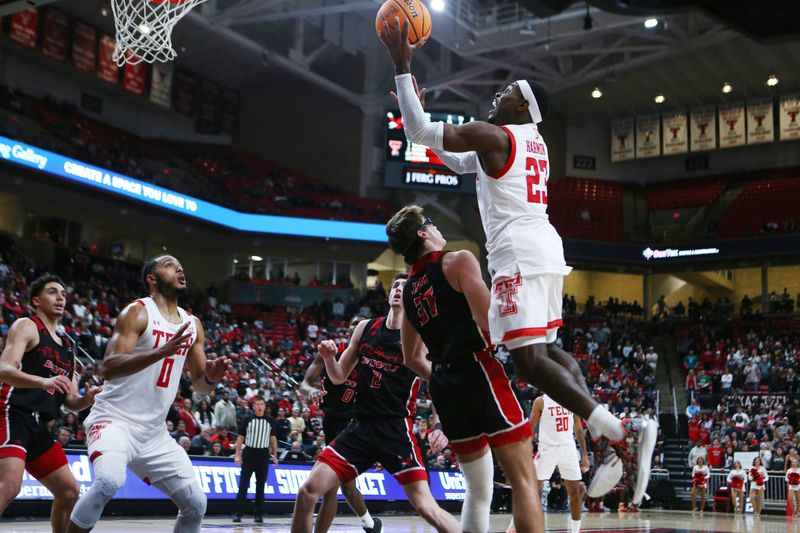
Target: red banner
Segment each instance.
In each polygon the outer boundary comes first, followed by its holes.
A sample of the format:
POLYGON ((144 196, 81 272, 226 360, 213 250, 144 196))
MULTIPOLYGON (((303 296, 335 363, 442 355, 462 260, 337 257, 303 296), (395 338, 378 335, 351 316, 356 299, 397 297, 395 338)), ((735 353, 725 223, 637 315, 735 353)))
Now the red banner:
POLYGON ((240 101, 240 96, 238 92, 228 89, 224 89, 222 96, 221 121, 221 130, 233 134, 238 133, 239 125, 240 101))
POLYGON ((99 46, 99 57, 97 74, 100 79, 109 83, 117 84, 119 79, 119 68, 112 57, 116 43, 114 38, 104 34, 100 39, 99 46))
POLYGON ((126 90, 138 95, 143 95, 145 92, 145 86, 147 69, 147 65, 144 63, 140 63, 135 65, 129 64, 125 64, 123 75, 123 85, 126 90))
POLYGON ((66 60, 68 53, 68 27, 69 21, 67 15, 55 10, 50 9, 46 13, 44 19, 44 32, 43 53, 49 57, 60 60, 66 60))
POLYGON ((73 64, 77 69, 88 72, 94 72, 97 58, 96 49, 96 29, 81 22, 77 22, 75 27, 73 39, 73 47, 72 54, 73 64))
POLYGON ((11 21, 11 29, 10 36, 13 41, 23 46, 35 49, 36 45, 38 32, 38 12, 36 8, 30 8, 23 11, 18 12, 13 15, 11 21))
POLYGON ((175 74, 173 81, 173 108, 180 113, 190 116, 194 116, 196 101, 195 95, 196 85, 196 79, 188 74, 179 72, 175 74))

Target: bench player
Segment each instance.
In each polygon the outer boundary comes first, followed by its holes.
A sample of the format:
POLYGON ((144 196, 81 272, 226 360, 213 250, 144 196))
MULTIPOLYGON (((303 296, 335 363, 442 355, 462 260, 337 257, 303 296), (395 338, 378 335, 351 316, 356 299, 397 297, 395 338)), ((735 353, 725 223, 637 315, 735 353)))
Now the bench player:
POLYGON ((65 531, 73 507, 78 499, 79 488, 67 464, 67 459, 62 448, 53 438, 46 424, 58 417, 62 405, 68 409, 77 412, 89 407, 102 387, 89 387, 82 397, 78 392, 78 383, 75 374, 73 346, 70 340, 56 332, 64 311, 66 292, 64 283, 55 275, 46 274, 35 280, 29 287, 29 300, 35 312, 14 322, 9 329, 4 350, 0 358, 0 515, 19 493, 24 471, 28 471, 53 494, 51 517, 52 530, 59 533, 65 531))
MULTIPOLYGON (((327 375, 323 358, 319 355, 310 365, 299 388, 299 393, 312 401, 321 397, 320 408, 324 411, 323 426, 326 447, 347 427, 352 417, 353 409, 356 399, 357 375, 353 371, 341 385, 334 384, 327 375), (321 389, 315 388, 319 385, 321 389)), ((383 528, 380 519, 371 517, 366 506, 363 496, 357 488, 354 480, 341 486, 344 497, 353 511, 360 519, 365 531, 377 533, 383 528)), ((338 486, 324 495, 317 517, 314 529, 315 533, 326 533, 335 517, 338 505, 337 497, 338 486)), ((350 339, 356 327, 365 317, 356 315, 351 318, 347 339, 350 339)))
POLYGON ((225 357, 207 361, 204 349, 204 330, 199 320, 178 306, 178 298, 186 292, 186 278, 181 263, 172 255, 161 255, 144 264, 142 278, 151 295, 128 305, 119 316, 100 370, 106 381, 86 421, 89 458, 94 467, 95 479, 90 489, 79 501, 72 513, 69 533, 87 532, 94 527, 107 503, 125 483, 127 468, 168 496, 178 507, 179 512, 174 529, 175 533, 198 533, 206 508, 206 497, 195 477, 191 462, 185 450, 168 434, 165 421, 167 413, 175 399, 185 362, 190 368, 193 391, 208 395, 225 373, 227 361, 225 357))
POLYGON ((545 394, 535 399, 531 412, 531 427, 535 429, 538 424, 538 448, 534 461, 538 482, 538 488, 541 492, 544 481, 550 479, 557 466, 561 477, 565 482, 570 502, 571 524, 571 533, 580 533, 583 498, 582 473, 589 470, 588 451, 581 419, 555 402, 545 394), (581 453, 579 458, 575 443, 577 439, 581 453))
POLYGON ((425 520, 439 531, 447 533, 461 531, 456 519, 438 506, 431 493, 422 455, 413 432, 413 419, 420 380, 411 370, 404 366, 400 338, 400 327, 403 316, 402 293, 406 280, 404 274, 398 274, 393 282, 389 296, 390 311, 386 316, 362 322, 357 326, 348 346, 337 362, 335 357, 338 351, 334 341, 323 341, 318 351, 325 361, 326 369, 333 383, 342 384, 352 371, 356 370, 358 400, 354 409, 354 417, 347 427, 320 455, 307 480, 298 492, 292 522, 291 533, 310 533, 314 506, 320 497, 340 485, 353 480, 361 473, 378 461, 401 484, 410 503, 425 520))
POLYGON ((483 281, 477 259, 468 251, 444 252, 446 241, 430 218, 426 218, 421 207, 412 204, 398 211, 386 225, 391 250, 403 255, 406 262, 413 265, 403 293, 404 317, 401 328, 404 362, 429 383, 430 394, 451 447, 456 454, 465 479, 466 493, 461 519, 464 532, 481 533, 489 530, 494 469, 491 451, 496 455, 512 487, 513 511, 519 531, 544 531, 543 513, 536 495, 534 471, 531 462, 531 428, 500 362, 495 359, 487 342, 489 292, 483 281))
POLYGON ((496 94, 487 121, 476 121, 461 125, 432 122, 424 112, 420 97, 410 73, 412 56, 421 43, 411 45, 408 40, 408 23, 395 18, 393 32, 386 23, 381 37, 395 67, 398 100, 404 122, 403 127, 409 141, 431 147, 448 167, 459 173, 476 172, 478 203, 487 240, 488 262, 494 300, 490 307, 489 326, 492 343, 505 343, 511 352, 518 375, 582 418, 608 438, 624 466, 625 480, 636 504, 640 503, 647 485, 657 431, 655 422, 626 419, 621 421, 592 398, 577 362, 554 343, 561 318, 563 277, 572 270, 566 266, 561 238, 549 221, 547 213, 547 182, 550 172, 547 147, 537 127, 547 113, 550 99, 545 88, 533 82, 519 80, 496 94))

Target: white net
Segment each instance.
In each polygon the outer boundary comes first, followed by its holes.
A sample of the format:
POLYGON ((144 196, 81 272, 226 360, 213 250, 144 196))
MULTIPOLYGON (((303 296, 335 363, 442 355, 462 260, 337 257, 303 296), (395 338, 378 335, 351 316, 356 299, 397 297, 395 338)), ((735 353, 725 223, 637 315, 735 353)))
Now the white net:
POLYGON ((177 55, 172 45, 171 36, 175 24, 193 8, 206 0, 111 0, 116 29, 116 46, 112 57, 120 67, 126 64, 164 62, 173 60, 177 55))

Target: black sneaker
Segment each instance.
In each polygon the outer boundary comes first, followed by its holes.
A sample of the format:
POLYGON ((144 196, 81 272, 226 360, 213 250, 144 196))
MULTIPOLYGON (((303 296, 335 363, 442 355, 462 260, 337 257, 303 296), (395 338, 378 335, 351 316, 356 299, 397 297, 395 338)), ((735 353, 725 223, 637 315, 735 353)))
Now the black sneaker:
POLYGON ((240 523, 242 522, 242 518, 241 514, 237 513, 235 515, 234 513, 233 522, 236 523, 240 523))
POLYGON ((261 515, 255 515, 254 518, 254 522, 257 523, 263 523, 263 519, 261 515))
POLYGON ((365 527, 363 528, 366 533, 380 533, 382 530, 382 523, 380 519, 376 517, 373 517, 373 521, 374 523, 372 528, 367 528, 365 527))

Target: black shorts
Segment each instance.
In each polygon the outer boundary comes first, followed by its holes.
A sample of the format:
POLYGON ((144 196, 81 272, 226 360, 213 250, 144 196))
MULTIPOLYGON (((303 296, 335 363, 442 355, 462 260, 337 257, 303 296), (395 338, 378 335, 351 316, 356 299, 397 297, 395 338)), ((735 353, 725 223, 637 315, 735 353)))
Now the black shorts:
POLYGON ((353 480, 362 472, 378 462, 402 484, 428 480, 421 452, 413 432, 413 422, 411 418, 394 418, 390 419, 353 419, 344 431, 338 435, 330 445, 323 450, 318 459, 332 468, 343 484, 353 480))
POLYGON ((529 422, 513 390, 501 363, 487 351, 474 353, 471 359, 464 358, 463 362, 448 364, 434 364, 429 387, 431 398, 438 414, 443 431, 450 441, 450 446, 456 454, 469 454, 480 450, 487 445, 494 448, 532 438, 532 432, 529 422))
POLYGON ((339 434, 343 432, 352 419, 352 416, 330 415, 326 415, 323 419, 323 428, 326 445, 329 445, 339 434))
POLYGON ((37 479, 45 477, 61 467, 67 464, 67 459, 61 446, 57 444, 48 429, 45 421, 38 418, 34 413, 12 406, 3 403, 0 407, 0 458, 9 457, 16 457, 24 461, 26 469, 37 479))

